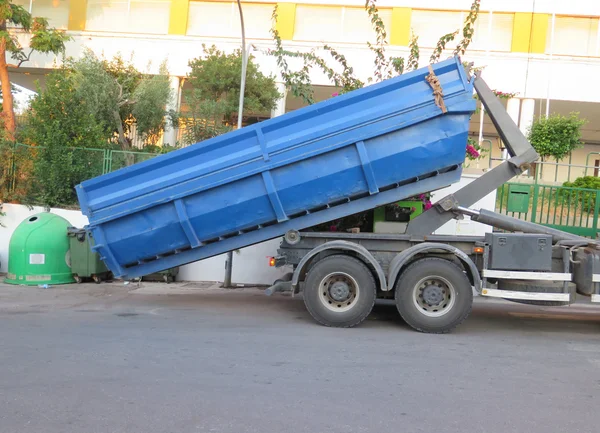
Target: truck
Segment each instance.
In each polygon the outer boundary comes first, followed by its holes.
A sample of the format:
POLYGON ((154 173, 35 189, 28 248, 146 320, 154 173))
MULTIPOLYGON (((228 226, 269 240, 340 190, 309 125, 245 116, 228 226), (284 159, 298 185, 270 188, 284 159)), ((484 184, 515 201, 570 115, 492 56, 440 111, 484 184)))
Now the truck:
POLYGON ((129 279, 172 268, 282 236, 280 248, 269 264, 288 267, 291 271, 265 291, 301 294, 309 314, 322 326, 355 327, 368 317, 377 299, 393 299, 402 318, 415 330, 430 333, 448 333, 469 316, 474 294, 540 305, 569 305, 578 294, 589 296, 592 302, 600 302, 600 251, 597 241, 471 206, 529 167, 539 157, 479 73, 471 73, 458 56, 427 67, 270 119, 81 183, 76 188, 82 211, 91 222, 85 227, 93 241, 93 248, 116 277, 129 279), (482 102, 511 157, 409 221, 402 232, 343 233, 313 230, 330 221, 380 209, 405 199, 447 187, 460 180, 466 153, 469 121, 476 108, 475 92, 482 102), (496 228, 482 237, 433 235, 438 228, 452 219, 466 218, 496 228))

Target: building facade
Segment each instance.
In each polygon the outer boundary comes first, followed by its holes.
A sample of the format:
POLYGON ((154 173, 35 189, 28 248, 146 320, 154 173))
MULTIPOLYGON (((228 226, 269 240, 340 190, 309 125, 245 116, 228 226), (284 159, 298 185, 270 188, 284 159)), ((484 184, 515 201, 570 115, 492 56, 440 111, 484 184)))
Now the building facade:
MULTIPOLYGON (((594 84, 596 77, 600 76, 600 3, 596 0, 482 0, 474 39, 464 59, 483 68, 483 75, 492 88, 515 95, 506 102, 508 111, 525 132, 536 116, 552 113, 568 114, 574 110, 589 121, 584 127, 585 147, 572 153, 571 166, 544 170, 544 180, 564 180, 568 173, 573 178, 583 173, 586 159, 591 166, 600 163, 600 130, 595 125, 600 112, 600 87, 594 84)), ((128 58, 131 54, 138 69, 145 70, 150 62, 152 71, 166 58, 172 78, 172 87, 180 96, 190 59, 202 55, 202 44, 214 44, 226 52, 240 47, 240 28, 237 4, 231 1, 161 0, 12 0, 31 11, 34 16, 46 16, 53 26, 69 31, 74 40, 67 45, 67 55, 78 56, 85 46, 108 57, 120 53, 128 58)), ((277 1, 242 1, 247 37, 255 48, 253 54, 262 71, 277 76, 277 67, 273 58, 263 52, 274 46, 270 34, 273 8, 278 5, 278 29, 286 49, 307 51, 321 47, 325 43, 335 47, 346 56, 360 78, 366 81, 372 74, 372 56, 366 45, 374 35, 362 0, 329 0, 277 1)), ((411 33, 418 35, 421 51, 421 66, 425 66, 439 37, 461 28, 471 4, 471 0, 379 0, 377 4, 388 34, 388 53, 407 57, 411 33)), ((56 65, 56 58, 36 54, 29 63, 11 73, 16 83, 33 90, 35 80, 43 81, 44 75, 56 65)), ((474 136, 487 141, 495 158, 502 157, 501 143, 484 112, 473 117, 471 130, 474 136)), ((310 74, 318 98, 328 98, 334 90, 326 76, 315 70, 310 74)), ((302 102, 288 96, 281 101, 273 116, 298 108, 302 102)), ((487 159, 472 164, 473 170, 489 167, 487 159)), ((171 143, 176 140, 176 131, 167 131, 164 140, 171 143)))

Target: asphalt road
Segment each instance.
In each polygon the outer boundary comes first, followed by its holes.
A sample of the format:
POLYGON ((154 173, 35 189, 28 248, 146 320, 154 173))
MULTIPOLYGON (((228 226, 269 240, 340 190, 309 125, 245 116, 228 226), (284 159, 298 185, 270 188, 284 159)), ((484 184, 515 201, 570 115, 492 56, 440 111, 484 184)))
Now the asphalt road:
POLYGON ((429 335, 412 332, 398 317, 393 306, 378 306, 369 320, 355 329, 330 329, 314 324, 300 299, 278 295, 270 299, 254 288, 228 291, 196 285, 146 285, 140 288, 116 284, 71 286, 65 289, 28 289, 0 285, 0 433, 188 432, 259 433, 301 432, 504 433, 592 433, 598 431, 597 403, 600 396, 600 316, 594 309, 576 306, 556 310, 477 300, 472 316, 451 335, 429 335))

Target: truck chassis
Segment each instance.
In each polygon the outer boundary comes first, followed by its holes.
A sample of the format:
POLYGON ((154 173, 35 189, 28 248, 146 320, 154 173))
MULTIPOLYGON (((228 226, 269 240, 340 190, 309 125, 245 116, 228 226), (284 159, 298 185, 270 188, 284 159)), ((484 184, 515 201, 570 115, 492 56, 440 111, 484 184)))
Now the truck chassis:
POLYGON ((511 158, 453 194, 445 197, 409 223, 405 234, 337 233, 318 233, 290 231, 286 234, 273 264, 277 266, 292 266, 293 272, 266 290, 269 295, 278 291, 302 292, 306 307, 316 321, 326 326, 353 327, 364 321, 371 311, 377 298, 393 298, 402 318, 416 330, 431 333, 449 332, 468 317, 472 307, 473 294, 539 305, 568 305, 574 301, 577 293, 590 297, 591 302, 600 302, 600 245, 596 241, 485 210, 473 210, 468 208, 514 176, 527 170, 538 155, 485 82, 475 75, 475 88, 486 110, 508 150, 511 158), (447 221, 466 217, 500 230, 481 237, 443 236, 430 235, 447 221))

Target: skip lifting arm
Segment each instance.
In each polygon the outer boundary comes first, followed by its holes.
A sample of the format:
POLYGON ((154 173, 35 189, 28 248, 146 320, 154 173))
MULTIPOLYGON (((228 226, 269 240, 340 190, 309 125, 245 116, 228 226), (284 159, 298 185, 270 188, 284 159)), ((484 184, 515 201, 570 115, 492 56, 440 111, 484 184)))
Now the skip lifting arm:
POLYGON ((456 211, 459 206, 465 208, 474 204, 517 175, 528 169, 530 164, 538 159, 539 155, 531 145, 508 114, 499 100, 477 72, 474 78, 474 86, 483 104, 495 127, 508 150, 511 158, 482 176, 475 182, 470 183, 453 194, 442 199, 434 206, 409 223, 406 233, 415 236, 428 236, 447 222, 456 217, 456 211))

